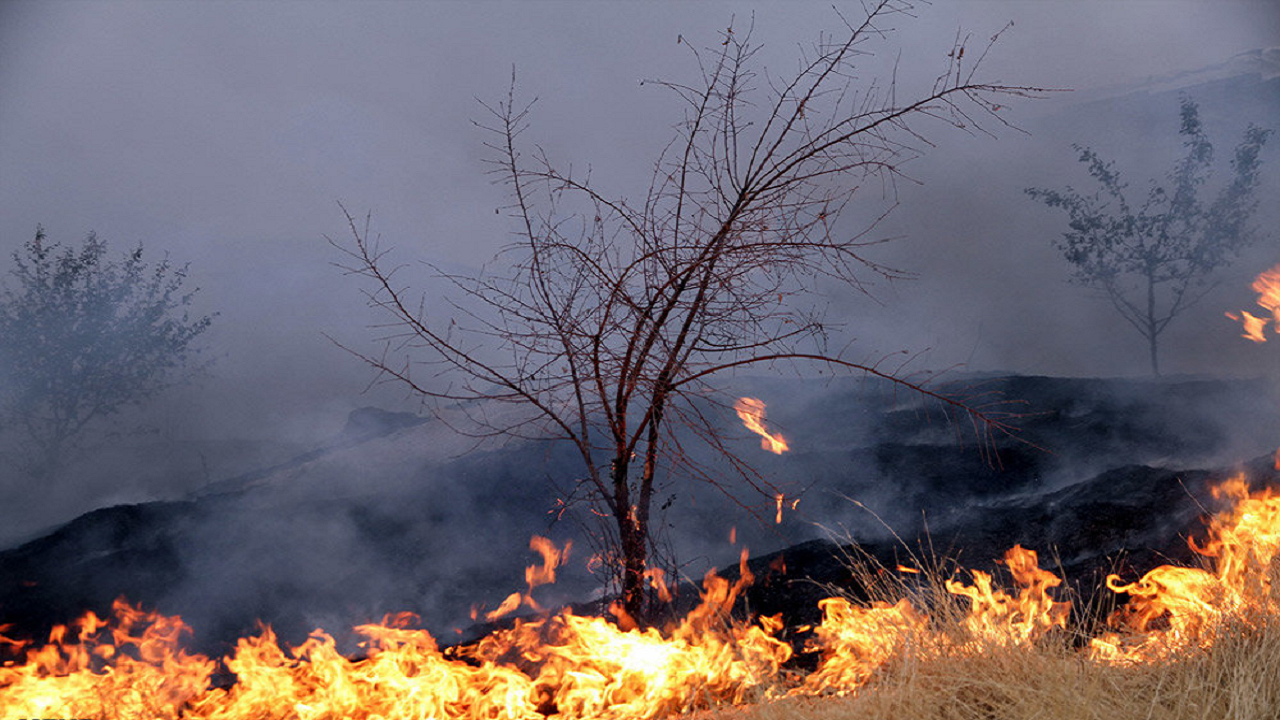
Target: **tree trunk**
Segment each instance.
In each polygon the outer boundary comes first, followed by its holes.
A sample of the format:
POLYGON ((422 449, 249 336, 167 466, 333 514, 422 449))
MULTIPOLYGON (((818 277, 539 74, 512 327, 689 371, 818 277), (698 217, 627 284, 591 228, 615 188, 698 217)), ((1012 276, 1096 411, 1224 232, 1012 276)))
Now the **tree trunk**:
POLYGON ((1160 373, 1158 361, 1157 348, 1157 337, 1154 333, 1148 336, 1149 342, 1149 350, 1152 372, 1154 376, 1159 377, 1160 373))
POLYGON ((644 587, 643 582, 647 556, 646 532, 632 514, 632 519, 626 523, 626 528, 622 533, 621 541, 623 557, 622 608, 629 617, 637 623, 642 623, 644 615, 644 587))
POLYGON ((1147 269, 1147 329, 1146 336, 1149 342, 1149 349, 1152 372, 1155 377, 1160 377, 1157 350, 1157 341, 1159 332, 1157 328, 1156 315, 1155 281, 1154 276, 1156 268, 1150 264, 1147 269))
POLYGON ((643 613, 643 576, 647 559, 647 532, 640 514, 631 502, 627 475, 629 468, 628 458, 615 458, 611 466, 611 471, 615 500, 615 519, 619 534, 620 550, 622 555, 621 600, 622 609, 631 619, 639 621, 643 613))

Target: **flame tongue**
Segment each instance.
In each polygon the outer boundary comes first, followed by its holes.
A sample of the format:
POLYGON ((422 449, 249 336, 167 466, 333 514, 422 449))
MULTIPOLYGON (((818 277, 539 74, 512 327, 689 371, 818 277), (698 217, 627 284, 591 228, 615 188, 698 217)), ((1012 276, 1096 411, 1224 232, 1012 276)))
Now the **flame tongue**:
POLYGON ((1258 343, 1266 342, 1265 329, 1270 323, 1274 332, 1280 333, 1280 263, 1272 268, 1259 274, 1252 284, 1252 289, 1259 293, 1257 304, 1269 312, 1273 317, 1260 317, 1243 310, 1239 314, 1228 312, 1226 316, 1241 323, 1244 331, 1242 337, 1258 343))
MULTIPOLYGON (((542 611, 541 607, 534 599, 532 593, 533 589, 542 585, 554 584, 556 577, 556 569, 564 564, 572 547, 572 541, 568 541, 562 549, 557 548, 553 542, 547 538, 534 535, 530 541, 530 548, 541 556, 543 564, 526 566, 525 574, 527 589, 525 593, 514 592, 507 596, 496 609, 484 614, 485 619, 491 621, 504 617, 519 609, 523 605, 535 611, 542 611)), ((473 608, 471 616, 473 620, 478 618, 479 612, 478 608, 473 608)))
POLYGON ((1056 575, 1039 567, 1037 552, 1016 546, 1006 553, 1004 561, 1015 581, 1021 588, 1016 598, 999 589, 993 589, 991 576, 979 570, 972 571, 974 586, 951 580, 945 582, 946 589, 954 594, 968 597, 972 604, 964 623, 975 640, 1003 645, 1015 644, 1034 639, 1055 627, 1065 627, 1071 606, 1070 602, 1054 600, 1047 591, 1060 585, 1062 581, 1056 575))
POLYGON ((781 454, 789 449, 785 440, 781 435, 768 432, 764 425, 766 403, 758 399, 750 397, 742 397, 734 404, 734 409, 746 428, 761 436, 761 448, 776 454, 781 454))
POLYGON ((1252 285, 1252 289, 1259 293, 1257 304, 1271 312, 1275 321, 1280 323, 1280 263, 1272 268, 1259 274, 1252 285))

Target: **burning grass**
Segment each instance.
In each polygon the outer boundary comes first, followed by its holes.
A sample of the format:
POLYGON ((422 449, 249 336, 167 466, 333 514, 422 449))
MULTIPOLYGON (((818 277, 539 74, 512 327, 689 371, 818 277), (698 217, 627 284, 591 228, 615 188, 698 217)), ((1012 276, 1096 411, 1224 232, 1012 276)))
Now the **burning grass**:
MULTIPOLYGON (((1207 539, 1192 545, 1205 559, 1205 568, 1158 567, 1131 583, 1112 575, 1106 586, 1126 603, 1106 616, 1074 607, 1034 550, 1014 546, 1001 561, 1008 571, 998 574, 860 565, 872 602, 834 596, 820 602, 823 618, 800 649, 782 640, 779 618, 733 619, 730 611, 751 577, 744 554, 738 581, 707 575, 701 604, 682 620, 663 629, 625 629, 606 619, 562 612, 520 621, 469 646, 444 650, 406 614, 356 628, 366 639, 363 658, 347 658, 321 630, 298 648, 282 649, 269 629, 240 641, 232 655, 220 661, 183 652, 181 619, 144 613, 119 601, 113 623, 89 614, 39 646, 0 637, 14 658, 0 667, 0 718, 34 717, 210 719, 480 718, 657 718, 696 712, 719 718, 1025 718, 1048 717, 1273 718, 1280 703, 1280 497, 1268 490, 1252 493, 1241 476, 1225 482, 1215 491, 1232 506, 1209 522, 1207 539), (798 649, 814 658, 806 672, 794 660, 798 649)), ((527 578, 531 589, 549 576, 560 556, 543 542, 544 566, 527 578)))
POLYGON ((1068 643, 1045 643, 1024 647, 988 648, 980 654, 912 655, 901 658, 854 694, 836 697, 798 697, 707 715, 713 720, 832 720, 838 717, 863 720, 992 720, 1131 718, 1159 718, 1163 720, 1262 720, 1275 718, 1280 707, 1280 624, 1273 617, 1261 626, 1251 623, 1227 623, 1213 632, 1212 651, 1202 650, 1140 664, 1122 665, 1093 661, 1068 643))

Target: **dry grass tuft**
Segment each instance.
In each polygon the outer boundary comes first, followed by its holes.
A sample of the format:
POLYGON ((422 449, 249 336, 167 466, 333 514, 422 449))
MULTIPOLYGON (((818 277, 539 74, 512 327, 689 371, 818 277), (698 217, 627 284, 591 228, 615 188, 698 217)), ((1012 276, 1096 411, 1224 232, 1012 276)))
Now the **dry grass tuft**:
POLYGON ((1280 618, 1270 618, 1260 623, 1228 622, 1218 629, 1208 649, 1191 651, 1175 658, 1143 664, 1117 665, 1092 660, 1064 637, 1028 645, 969 647, 948 652, 935 644, 912 646, 856 694, 840 697, 791 697, 751 707, 741 707, 708 714, 705 720, 1116 720, 1274 720, 1280 716, 1280 618))

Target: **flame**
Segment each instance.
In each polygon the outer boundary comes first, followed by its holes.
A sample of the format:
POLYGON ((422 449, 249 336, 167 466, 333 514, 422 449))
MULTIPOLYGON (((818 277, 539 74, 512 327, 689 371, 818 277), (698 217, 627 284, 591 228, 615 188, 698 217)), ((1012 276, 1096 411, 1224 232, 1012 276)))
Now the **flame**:
POLYGON ((1253 315, 1247 311, 1242 311, 1238 314, 1226 311, 1225 316, 1233 320, 1241 322, 1244 331, 1240 336, 1244 338, 1258 343, 1262 343, 1266 342, 1265 329, 1270 320, 1269 318, 1260 318, 1253 315))
POLYGON ((991 575, 975 569, 971 572, 974 584, 970 586, 954 580, 947 580, 944 585, 950 593, 970 598, 971 608, 963 624, 976 641, 1007 645, 1023 643, 1035 639, 1054 627, 1065 627, 1071 606, 1071 602, 1054 600, 1049 594, 1049 589, 1059 586, 1062 580, 1051 572, 1039 568, 1037 553, 1018 545, 1006 552, 1004 561, 1015 581, 1021 588, 1016 598, 999 589, 993 589, 991 575))
POLYGON ((1189 539, 1191 549, 1210 560, 1211 570, 1164 565, 1151 570, 1135 583, 1123 584, 1117 575, 1108 576, 1107 585, 1113 592, 1129 595, 1129 602, 1108 620, 1118 630, 1091 641, 1096 658, 1131 662, 1169 656, 1190 647, 1204 647, 1211 643, 1213 630, 1226 618, 1247 619, 1280 612, 1280 601, 1275 590, 1280 536, 1280 497, 1270 488, 1252 494, 1243 474, 1234 476, 1211 490, 1214 497, 1232 501, 1230 509, 1212 518, 1204 546, 1189 539))
POLYGON ((118 599, 113 606, 115 622, 110 625, 91 611, 70 626, 54 626, 47 645, 27 648, 25 643, 9 640, 5 643, 18 652, 25 650, 25 664, 6 663, 0 667, 0 709, 19 709, 24 717, 85 717, 107 715, 114 717, 177 717, 183 702, 206 688, 217 664, 202 656, 187 654, 177 646, 179 637, 190 630, 179 618, 143 612, 118 599))
POLYGON ((745 427, 761 436, 761 448, 775 454, 781 454, 789 449, 787 442, 781 435, 768 433, 764 425, 766 403, 758 399, 749 397, 743 397, 738 399, 734 406, 735 411, 745 427))
MULTIPOLYGON (((542 559, 542 565, 527 565, 525 573, 527 591, 523 593, 512 593, 505 598, 498 608, 485 614, 485 620, 493 621, 506 616, 524 606, 536 611, 543 610, 532 596, 533 589, 539 586, 554 583, 556 578, 556 569, 564 564, 572 547, 572 541, 566 542, 563 550, 556 548, 555 544, 547 538, 535 535, 530 540, 530 549, 539 554, 542 559)), ((473 620, 478 618, 479 609, 473 607, 471 614, 473 620)))
POLYGON ((796 693, 829 693, 844 694, 854 691, 868 680, 875 671, 903 649, 912 636, 925 630, 928 620, 915 610, 905 598, 893 605, 879 600, 868 607, 857 607, 844 598, 834 597, 818 601, 823 614, 822 623, 815 629, 810 648, 821 650, 821 662, 817 670, 806 678, 803 686, 796 693))
POLYGON ((1260 294, 1256 304, 1272 312, 1275 321, 1280 322, 1280 263, 1270 269, 1259 274, 1251 286, 1253 290, 1260 294))
MULTIPOLYGON (((1037 552, 1016 545, 1002 557, 1017 590, 1001 590, 990 573, 970 571, 971 583, 949 578, 942 584, 953 601, 906 598, 857 603, 837 596, 818 601, 823 622, 794 632, 812 632, 803 649, 817 656, 816 668, 805 676, 789 665, 794 653, 778 616, 738 621, 729 613, 753 578, 742 550, 737 581, 709 572, 703 579, 700 604, 684 618, 661 629, 560 611, 521 619, 469 646, 444 649, 406 613, 355 628, 364 651, 356 659, 340 653, 330 635, 318 629, 298 647, 283 648, 269 627, 238 641, 231 656, 217 660, 183 651, 178 642, 188 629, 180 618, 149 613, 117 600, 110 622, 90 612, 72 625, 56 627, 42 646, 0 635, 0 651, 16 658, 0 664, 0 708, 27 717, 97 717, 184 720, 367 718, 437 718, 441 720, 649 719, 792 695, 849 695, 908 660, 943 654, 971 658, 997 647, 1016 648, 1038 642, 1067 625, 1071 604, 1052 596, 1063 580, 1040 566, 1037 552), (212 682, 221 669, 235 682, 212 682)), ((1105 584, 1128 601, 1108 619, 1109 629, 1091 640, 1080 661, 1126 664, 1152 661, 1213 644, 1213 629, 1226 617, 1250 623, 1280 614, 1280 495, 1270 490, 1252 492, 1242 475, 1212 489, 1230 507, 1209 521, 1206 539, 1190 546, 1206 559, 1207 569, 1161 566, 1128 584, 1112 574, 1105 584)), ((536 536, 530 546, 542 559, 526 571, 526 592, 512 594, 514 606, 531 605, 533 588, 553 581, 569 550, 536 536)), ((898 565, 906 583, 928 582, 929 573, 898 565)), ((665 576, 655 568, 645 575, 660 593, 668 594, 665 576)))
POLYGON ((1228 312, 1226 317, 1241 322, 1244 331, 1242 337, 1258 343, 1266 342, 1265 330, 1269 322, 1275 332, 1280 333, 1280 263, 1268 270, 1264 271, 1257 276, 1251 286, 1259 295, 1256 303, 1270 313, 1272 318, 1258 317, 1246 311, 1242 311, 1238 314, 1228 312))
MULTIPOLYGON (((107 623, 91 613, 80 619, 76 641, 65 641, 65 627, 56 630, 50 644, 36 649, 6 638, 4 643, 26 653, 26 664, 0 666, 0 707, 47 716, 147 717, 196 720, 229 720, 247 718, 413 717, 487 719, 653 718, 785 695, 851 694, 931 631, 929 619, 905 599, 859 606, 842 597, 819 601, 823 619, 805 648, 820 655, 816 670, 799 681, 783 667, 792 658, 792 646, 777 637, 783 622, 777 617, 761 617, 753 623, 733 620, 729 613, 743 590, 754 581, 744 548, 739 560, 739 578, 732 582, 710 571, 704 579, 700 605, 668 629, 626 629, 601 617, 581 617, 566 610, 534 620, 520 619, 470 646, 442 651, 429 632, 411 627, 417 618, 406 613, 354 628, 363 639, 364 657, 352 659, 339 652, 332 637, 319 629, 298 647, 283 649, 269 627, 238 642, 232 655, 220 662, 237 680, 227 687, 210 685, 217 662, 176 649, 178 636, 187 629, 178 618, 144 613, 120 601, 115 606, 114 644, 100 641, 107 623)), ((1035 553, 1017 548, 1006 557, 1015 577, 1038 593, 1057 579, 1035 567, 1035 553)), ((525 576, 529 586, 548 579, 565 555, 549 541, 536 537, 530 544, 544 559, 525 576)), ((662 583, 662 575, 654 570, 650 579, 662 583)))
POLYGON ((666 581, 666 572, 660 568, 648 568, 643 573, 643 577, 657 593, 660 601, 668 603, 673 600, 673 595, 671 590, 666 581))

